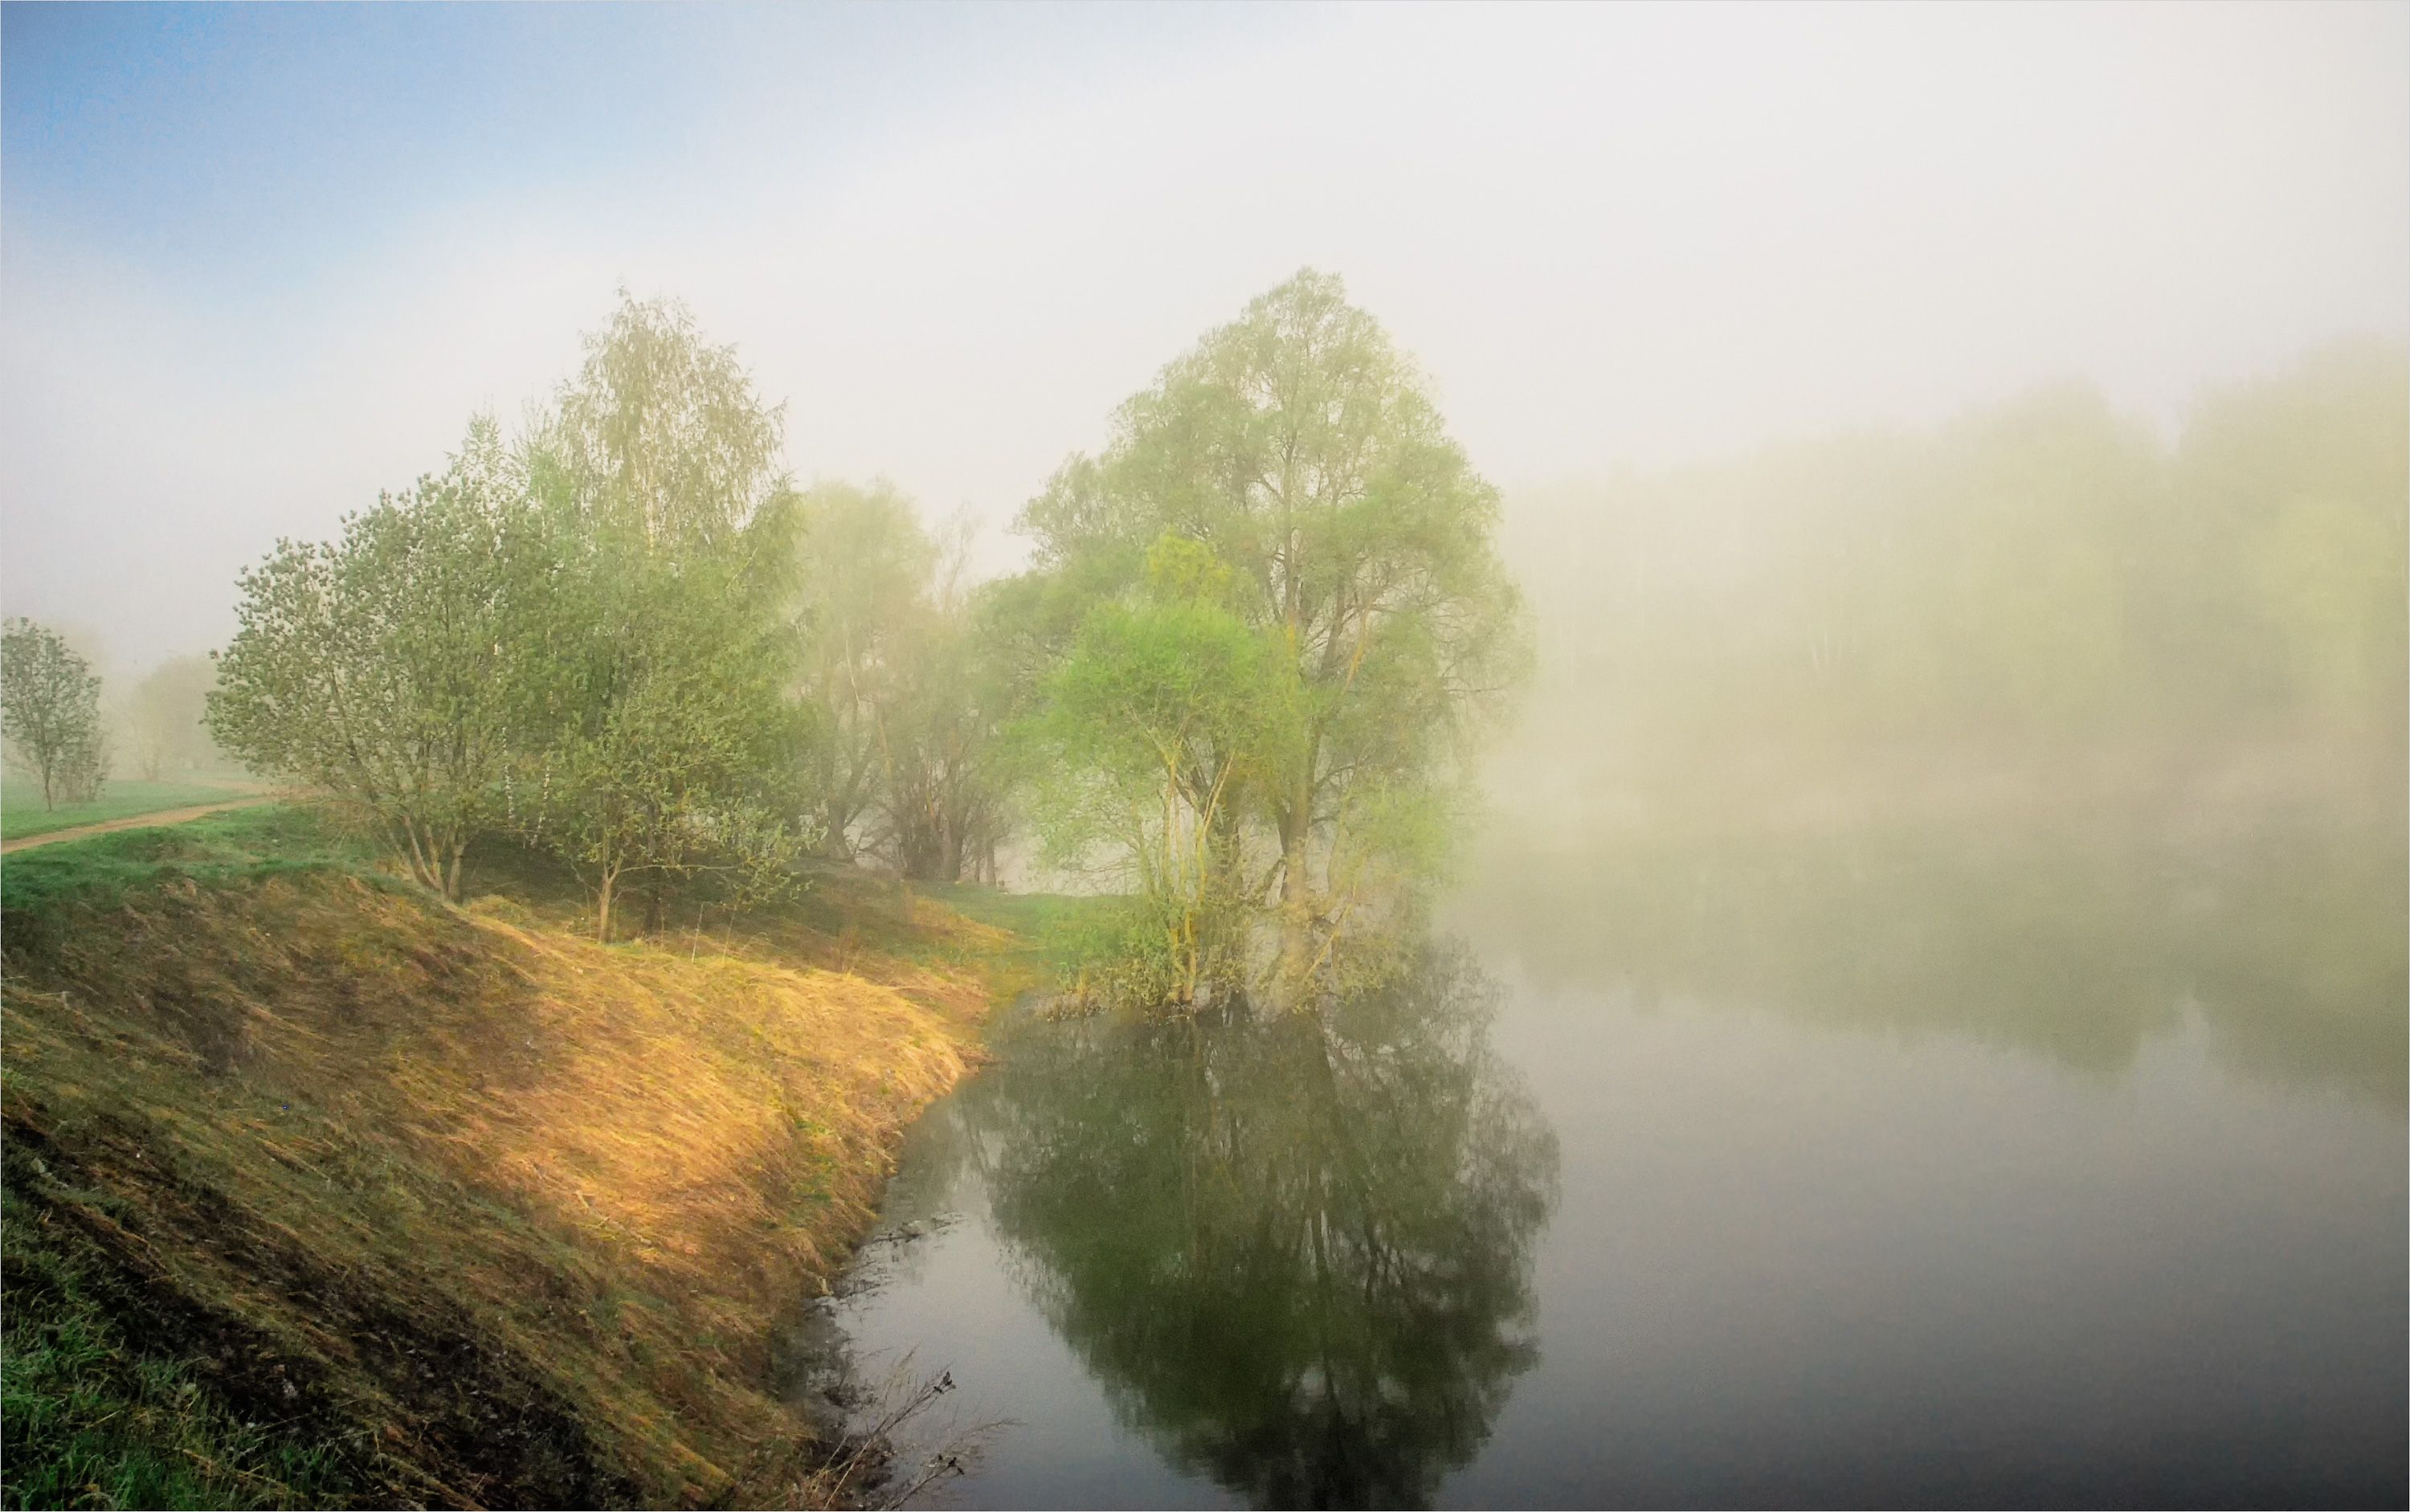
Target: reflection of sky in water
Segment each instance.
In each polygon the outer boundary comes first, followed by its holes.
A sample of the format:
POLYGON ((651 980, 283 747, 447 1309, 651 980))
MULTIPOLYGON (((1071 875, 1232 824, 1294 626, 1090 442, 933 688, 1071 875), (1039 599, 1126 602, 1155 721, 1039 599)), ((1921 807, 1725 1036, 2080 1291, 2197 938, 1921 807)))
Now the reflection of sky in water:
MULTIPOLYGON (((1984 933, 1998 916, 1944 938, 1960 909, 1946 889, 1821 897, 1760 925, 1720 959, 1693 955, 1689 940, 1638 939, 1629 917, 1584 946, 1574 921, 1519 916, 1511 884, 1458 910, 1505 991, 1490 1043, 1528 1087, 1561 1147, 1561 1199, 1534 1250, 1540 1360, 1516 1376, 1476 1457, 1435 1488, 1446 1504, 1919 1503, 2345 1503, 2403 1498, 2410 1185, 2397 1066, 2361 1067, 2400 938, 2293 912, 2173 937, 2137 926, 2164 913, 2139 882, 2059 873, 2025 894, 2025 943, 2004 952, 1984 933), (1906 962, 1852 963, 1791 927, 1826 909, 1891 909, 1864 939, 1919 942, 1906 962), (2051 957, 2090 1005, 2107 1012, 2163 991, 2148 1012, 2095 1036, 2045 984, 1966 980, 2051 957), (1855 980, 1894 995, 1848 1012, 1780 998, 1784 950, 1812 995, 1855 980), (1606 944, 1658 951, 1640 992, 1604 969, 1606 944), (2123 963, 2080 920, 2105 894, 2128 908, 2099 924, 2133 942, 2123 963), (1521 966, 1537 928, 1553 929, 1537 978, 1521 966)), ((915 1136, 892 1217, 954 1209, 965 1221, 916 1245, 885 1289, 845 1310, 857 1342, 955 1371, 965 1416, 1019 1418, 952 1500, 984 1505, 1213 1504, 1228 1495, 1166 1464, 1140 1432, 1148 1403, 1107 1394, 1032 1303, 1030 1258, 1000 1254, 979 1178, 942 1118, 915 1136)), ((2351 866, 2331 860, 2272 869, 2301 900, 2351 866)), ((2232 865, 2213 885, 2253 885, 2232 865)))

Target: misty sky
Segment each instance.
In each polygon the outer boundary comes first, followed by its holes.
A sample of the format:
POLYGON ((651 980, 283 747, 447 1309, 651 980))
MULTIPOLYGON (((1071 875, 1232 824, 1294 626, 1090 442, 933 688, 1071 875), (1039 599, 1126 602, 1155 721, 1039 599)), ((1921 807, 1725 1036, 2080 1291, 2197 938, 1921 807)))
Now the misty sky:
POLYGON ((342 513, 437 467, 478 406, 509 421, 570 371, 617 288, 680 297, 785 401, 797 477, 889 475, 937 514, 966 505, 989 524, 981 562, 1009 566, 1021 548, 1002 526, 1067 452, 1099 443, 1110 409, 1203 331, 1305 264, 1332 269, 1424 364, 1475 464, 1504 487, 1661 463, 1839 426, 1935 418, 2040 381, 2077 375, 2164 426, 2202 381, 2265 371, 2334 335, 2410 329, 2410 6, 2078 7, 56 7, 7 3, 0 32, 0 608, 97 632, 118 672, 225 640, 238 572, 283 534, 327 536, 342 513))

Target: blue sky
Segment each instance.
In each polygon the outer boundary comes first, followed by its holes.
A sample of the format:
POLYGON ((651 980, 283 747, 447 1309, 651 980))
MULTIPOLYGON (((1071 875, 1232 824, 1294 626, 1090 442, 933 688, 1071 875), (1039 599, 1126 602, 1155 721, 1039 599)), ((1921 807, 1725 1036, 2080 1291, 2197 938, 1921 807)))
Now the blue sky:
POLYGON ((1111 408, 1207 327, 1304 264, 1331 269, 1423 363, 1459 439, 1515 502, 1521 485, 1708 456, 1834 427, 1929 421, 2040 383, 2077 377, 2165 428, 2202 384, 2267 371, 2324 339, 2410 325, 2410 6, 1939 7, 51 6, 0 4, 0 607, 85 628, 125 670, 224 639, 236 572, 283 534, 325 536, 343 513, 439 464, 476 408, 512 421, 566 375, 619 287, 682 298, 789 410, 789 457, 799 477, 889 475, 937 513, 978 519, 983 568, 1017 560, 1006 522, 1067 452, 1097 443, 1111 408))
POLYGON ((656 10, 359 6, 211 7, 8 4, 0 15, 0 137, 11 221, 104 244, 144 263, 176 262, 193 278, 266 284, 346 254, 396 221, 464 192, 573 197, 601 189, 600 164, 650 178, 700 122, 692 102, 712 98, 716 60, 696 31, 656 10))
POLYGON ((506 202, 547 215, 645 219, 693 213, 701 196, 726 189, 715 169, 774 140, 782 192, 809 193, 815 176, 864 138, 903 136, 936 106, 1001 109, 1090 68, 1157 65, 1185 51, 1234 42, 1242 22, 1236 10, 1168 7, 1114 12, 1084 7, 450 4, 104 5, 14 0, 0 8, 0 167, 11 224, 95 245, 232 295, 254 294, 316 272, 456 203, 506 202))

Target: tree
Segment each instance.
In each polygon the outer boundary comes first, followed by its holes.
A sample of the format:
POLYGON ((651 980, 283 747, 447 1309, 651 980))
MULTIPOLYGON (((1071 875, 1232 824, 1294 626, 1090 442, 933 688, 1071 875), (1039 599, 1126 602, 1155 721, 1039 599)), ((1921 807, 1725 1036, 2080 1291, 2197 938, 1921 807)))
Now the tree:
POLYGON ((594 893, 597 938, 610 939, 617 903, 631 883, 645 884, 647 929, 659 928, 668 893, 680 881, 709 873, 748 894, 777 886, 803 832, 779 812, 772 778, 799 761, 797 709, 781 696, 792 653, 762 618, 728 563, 704 560, 670 565, 589 540, 565 549, 544 609, 550 622, 535 639, 545 663, 534 673, 529 749, 512 780, 512 816, 521 835, 562 856, 594 893))
POLYGON ((1043 716, 1033 734, 1045 751, 1039 792, 1050 861, 1061 868, 1103 850, 1110 881, 1137 894, 1136 909, 1121 932, 1104 943, 1123 960, 1089 962, 1087 985, 1105 994, 1186 1006, 1237 973, 1245 904, 1255 891, 1235 850, 1239 817, 1285 769, 1298 734, 1296 688, 1278 644, 1234 611, 1235 575, 1197 542, 1168 534, 1150 551, 1147 588, 1131 602, 1110 602, 1092 612, 1045 690, 1043 716))
POLYGON ((589 340, 586 363, 536 431, 529 451, 550 575, 531 633, 522 699, 524 752, 511 784, 512 821, 526 836, 559 850, 595 891, 598 938, 609 939, 617 897, 630 880, 646 884, 647 927, 658 927, 669 888, 707 872, 753 891, 780 885, 803 835, 801 712, 790 696, 799 650, 794 622, 796 497, 778 465, 781 412, 761 403, 730 348, 706 346, 682 306, 624 298, 608 328, 589 340))
POLYGON ((1009 731, 1014 710, 1007 662, 997 652, 990 590, 965 588, 965 565, 973 525, 960 516, 937 538, 931 577, 898 639, 902 672, 879 725, 884 790, 880 807, 880 836, 906 877, 952 882, 970 873, 993 884, 995 879, 996 850, 1011 825, 1007 795, 1013 782, 1009 731))
POLYGON ((2400 743, 2410 685, 2410 617, 2404 616, 2404 558, 2410 532, 2410 356, 2398 342, 2344 342, 2312 354, 2283 375, 2210 392, 2188 421, 2172 467, 2182 514, 2164 522, 2166 552, 2185 565, 2184 598, 2168 641, 2199 669, 2188 680, 2200 684, 2222 673, 2227 700, 2269 705, 2306 722, 2400 743))
POLYGON ((808 748, 808 785, 817 798, 822 843, 834 856, 850 858, 859 824, 881 801, 889 729, 907 681, 913 676, 928 594, 938 554, 906 497, 881 480, 865 488, 840 483, 819 483, 802 497, 800 604, 805 638, 802 691, 816 716, 815 737, 808 748))
POLYGON ((607 328, 588 339, 580 374, 560 390, 554 412, 541 428, 535 450, 578 510, 601 528, 631 535, 648 550, 674 557, 689 550, 744 545, 740 538, 763 516, 791 505, 791 491, 779 462, 783 441, 783 406, 763 405, 732 348, 704 342, 689 310, 673 299, 636 300, 624 290, 607 328))
POLYGON ((205 728, 208 696, 216 682, 216 668, 206 656, 181 656, 163 662, 138 682, 127 697, 123 711, 123 725, 137 768, 145 780, 158 780, 171 771, 187 771, 209 764, 217 754, 205 728))
POLYGON ((0 641, 0 724, 15 762, 39 780, 46 811, 61 797, 78 803, 96 798, 107 778, 107 750, 98 712, 100 678, 55 631, 21 617, 7 623, 0 641))
POLYGON ((1348 304, 1339 279, 1309 269, 1251 303, 1237 321, 1212 333, 1124 406, 1102 456, 1073 458, 1023 515, 1045 571, 1108 582, 1139 576, 1149 546, 1166 531, 1201 544, 1235 574, 1240 618, 1272 640, 1297 692, 1298 734, 1261 785, 1256 815, 1276 837, 1281 981, 1295 989, 1315 970, 1361 905, 1405 895, 1436 866, 1450 793, 1463 776, 1470 738, 1518 681, 1527 663, 1517 594, 1493 547, 1499 497, 1447 435, 1423 380, 1371 315, 1348 304))
POLYGON ((219 686, 208 695, 208 725, 222 746, 254 767, 316 786, 349 806, 389 842, 415 880, 455 900, 459 896, 461 857, 472 836, 497 822, 514 728, 515 649, 526 646, 526 602, 545 566, 532 556, 522 474, 506 454, 491 419, 477 419, 444 474, 345 518, 338 543, 280 542, 265 562, 241 575, 238 632, 218 661, 219 686))

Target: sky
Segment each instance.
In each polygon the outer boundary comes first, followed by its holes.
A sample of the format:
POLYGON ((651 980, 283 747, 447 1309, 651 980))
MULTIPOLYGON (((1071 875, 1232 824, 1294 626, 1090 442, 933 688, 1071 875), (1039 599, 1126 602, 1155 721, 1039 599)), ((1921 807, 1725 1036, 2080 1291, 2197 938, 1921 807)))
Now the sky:
POLYGON ((1305 265, 1334 271, 1421 364, 1474 464, 1508 491, 1711 457, 1841 428, 1924 422, 2070 377, 2167 430, 2203 385, 2267 371, 2337 336, 2410 332, 2410 5, 1645 7, 59 6, 0 4, 0 609, 81 631, 121 673, 225 641, 240 572, 282 536, 329 537, 345 513, 440 466, 477 409, 515 422, 569 374, 620 289, 683 298, 785 412, 796 478, 888 476, 936 514, 972 513, 985 571, 1019 560, 1009 519, 1068 454, 1100 444, 1112 409, 1206 330, 1305 265))

